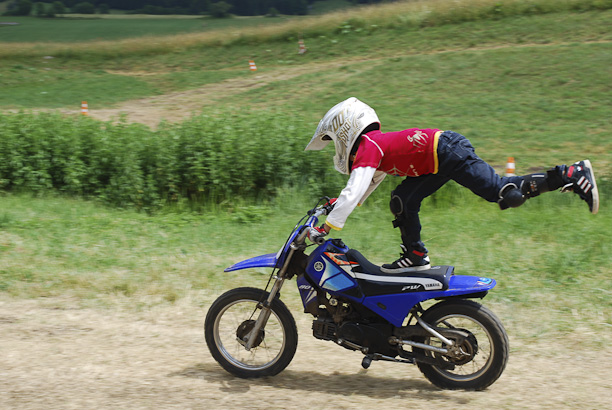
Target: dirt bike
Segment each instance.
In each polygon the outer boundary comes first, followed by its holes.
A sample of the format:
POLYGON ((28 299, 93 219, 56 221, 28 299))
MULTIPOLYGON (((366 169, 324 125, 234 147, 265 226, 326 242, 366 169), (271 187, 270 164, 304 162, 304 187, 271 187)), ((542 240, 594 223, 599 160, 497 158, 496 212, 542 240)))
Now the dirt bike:
POLYGON ((237 377, 248 378, 276 375, 288 366, 296 352, 298 337, 295 321, 287 307, 280 299, 280 290, 286 280, 295 277, 305 312, 314 316, 312 331, 315 338, 333 342, 347 349, 363 353, 362 367, 368 369, 373 361, 386 361, 415 364, 429 381, 440 388, 482 390, 494 383, 502 374, 508 360, 509 341, 502 323, 491 311, 471 299, 482 298, 497 284, 492 278, 455 275, 453 266, 434 266, 427 270, 396 274, 382 273, 379 266, 370 262, 359 252, 346 246, 341 239, 317 238, 315 244, 307 245, 308 230, 317 225, 319 216, 328 214, 334 206, 328 202, 321 206, 321 200, 297 224, 279 252, 250 258, 228 267, 225 272, 264 267, 273 269, 266 289, 272 284, 270 291, 246 287, 236 288, 221 295, 210 307, 205 320, 205 338, 212 356, 226 370, 237 377), (422 303, 428 301, 439 301, 425 310, 422 303), (315 249, 307 254, 305 249, 314 245, 315 249))

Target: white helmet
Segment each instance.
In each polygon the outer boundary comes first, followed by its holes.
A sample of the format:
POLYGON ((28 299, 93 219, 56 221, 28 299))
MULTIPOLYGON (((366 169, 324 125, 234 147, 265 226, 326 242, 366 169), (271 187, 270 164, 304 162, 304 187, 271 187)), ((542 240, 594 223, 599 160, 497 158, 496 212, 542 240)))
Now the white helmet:
POLYGON ((330 140, 334 141, 336 154, 334 158, 335 169, 344 174, 349 174, 348 157, 355 142, 359 136, 363 134, 364 130, 374 124, 376 126, 368 130, 380 129, 380 121, 374 110, 369 106, 356 98, 351 97, 330 109, 321 120, 311 140, 304 150, 321 150, 328 144, 330 140))

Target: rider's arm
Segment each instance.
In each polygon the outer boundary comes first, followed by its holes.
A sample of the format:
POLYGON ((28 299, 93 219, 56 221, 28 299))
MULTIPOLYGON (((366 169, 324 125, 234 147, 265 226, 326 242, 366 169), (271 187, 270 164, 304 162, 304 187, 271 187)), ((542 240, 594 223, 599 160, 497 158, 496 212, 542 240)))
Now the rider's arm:
POLYGON ((373 182, 373 178, 376 171, 375 167, 360 167, 352 170, 350 177, 346 186, 340 194, 336 202, 333 210, 327 217, 325 224, 326 232, 330 228, 338 230, 342 229, 347 218, 364 196, 373 182))
POLYGON ((377 170, 374 174, 369 186, 367 190, 363 196, 359 201, 358 206, 362 205, 369 196, 379 185, 384 179, 387 174, 383 171, 381 171, 377 170))

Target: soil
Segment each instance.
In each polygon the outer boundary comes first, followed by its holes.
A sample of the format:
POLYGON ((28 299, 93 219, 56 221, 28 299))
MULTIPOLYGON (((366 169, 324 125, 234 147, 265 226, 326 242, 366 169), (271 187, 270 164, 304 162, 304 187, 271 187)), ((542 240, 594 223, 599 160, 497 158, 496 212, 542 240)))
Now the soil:
POLYGON ((211 358, 204 341, 202 326, 207 307, 215 295, 195 295, 175 303, 137 309, 138 301, 131 299, 111 303, 104 307, 81 307, 82 301, 61 298, 15 299, 0 298, 0 407, 4 409, 237 409, 353 409, 404 408, 419 409, 468 407, 472 409, 612 409, 612 347, 598 351, 562 349, 553 339, 527 343, 510 335, 511 353, 508 366, 499 380, 484 392, 446 391, 432 386, 413 365, 376 362, 366 371, 360 367, 362 355, 311 337, 311 319, 293 306, 291 310, 297 321, 300 340, 295 358, 286 370, 273 378, 242 380, 227 373, 211 358))

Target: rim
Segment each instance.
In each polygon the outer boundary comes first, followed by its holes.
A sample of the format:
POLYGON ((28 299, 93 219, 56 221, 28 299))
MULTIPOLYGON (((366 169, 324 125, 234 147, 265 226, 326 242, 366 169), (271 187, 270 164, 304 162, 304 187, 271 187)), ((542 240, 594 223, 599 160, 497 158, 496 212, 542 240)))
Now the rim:
POLYGON ((223 357, 236 367, 247 370, 260 370, 268 368, 278 361, 285 347, 286 339, 284 328, 278 315, 272 310, 265 328, 265 335, 260 344, 249 351, 237 340, 236 333, 240 325, 251 318, 257 319, 257 312, 261 311, 256 308, 258 301, 247 299, 241 299, 226 305, 217 316, 214 325, 214 337, 215 343, 223 357))
MULTIPOLYGON (((494 355, 494 345, 491 334, 479 321, 469 316, 456 314, 452 314, 443 317, 437 320, 434 325, 440 327, 447 327, 467 330, 474 336, 477 342, 476 354, 472 356, 469 360, 462 360, 462 363, 455 362, 449 358, 443 357, 446 360, 455 363, 455 369, 451 370, 444 370, 437 367, 433 366, 435 370, 446 378, 456 381, 466 382, 476 379, 486 372, 491 366, 494 355)), ((438 347, 442 347, 443 343, 437 339, 432 338, 429 343, 438 347)))

